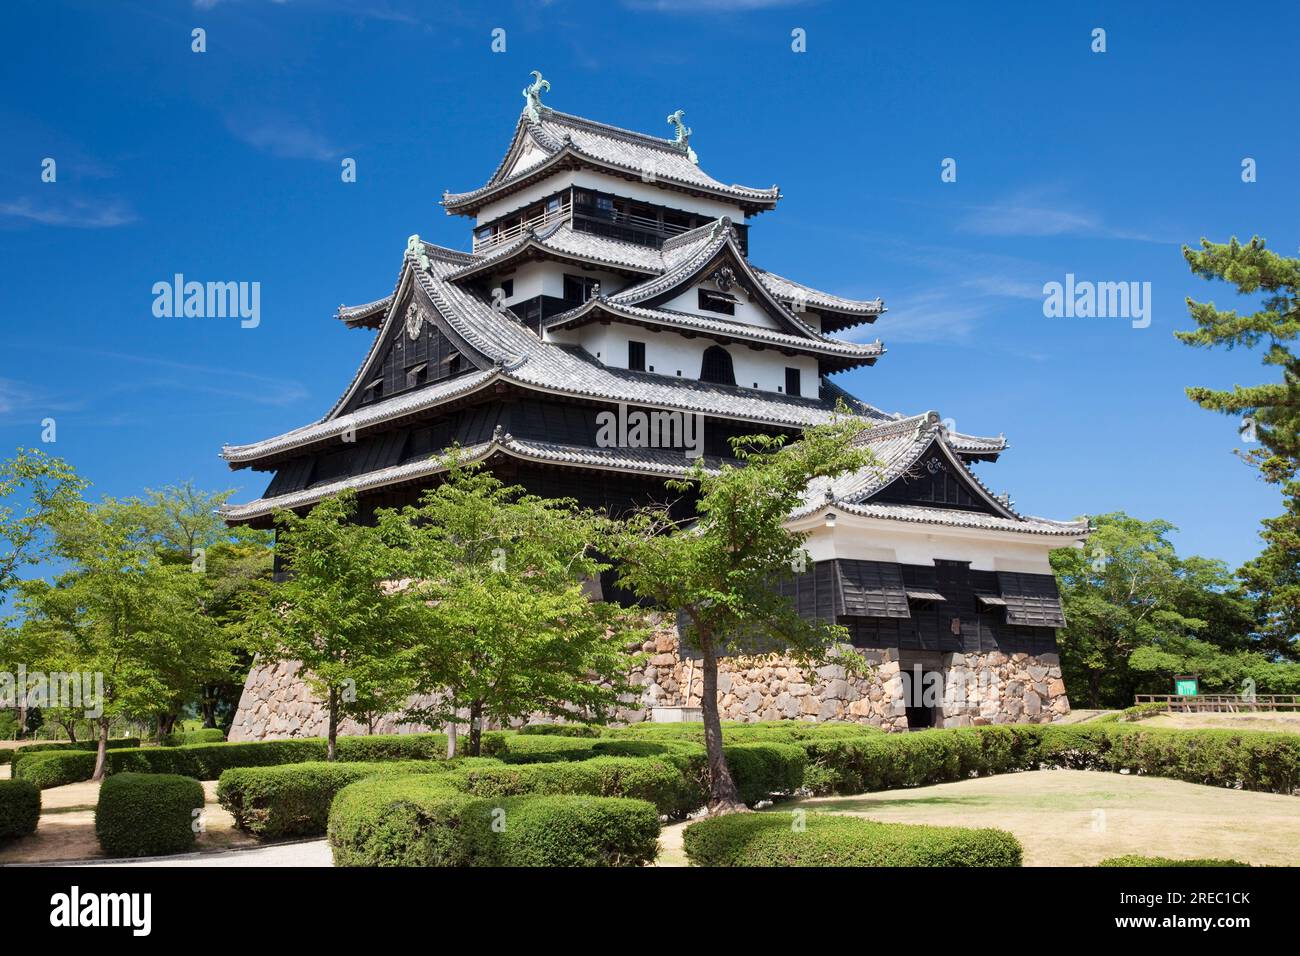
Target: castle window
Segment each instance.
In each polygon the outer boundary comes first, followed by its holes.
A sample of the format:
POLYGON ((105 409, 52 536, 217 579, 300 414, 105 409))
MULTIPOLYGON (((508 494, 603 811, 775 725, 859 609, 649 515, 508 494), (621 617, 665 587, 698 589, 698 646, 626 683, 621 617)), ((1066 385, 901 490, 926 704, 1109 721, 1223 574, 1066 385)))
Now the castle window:
POLYGON ((730 294, 702 289, 698 289, 698 303, 701 310, 734 316, 735 310, 736 298, 730 294))
POLYGON ((373 381, 366 386, 361 400, 362 405, 376 400, 382 396, 383 388, 383 378, 381 377, 373 381))
POLYGON ((724 348, 714 345, 705 350, 699 377, 701 381, 730 385, 736 385, 732 357, 724 348))
POLYGON ((636 341, 628 341, 628 369, 638 371, 644 371, 646 367, 645 343, 636 341))
POLYGON ((513 297, 514 293, 513 279, 501 280, 500 287, 502 290, 504 298, 508 299, 513 297))
POLYGON ((787 367, 785 370, 785 392, 790 395, 801 396, 800 369, 787 367))
POLYGON ((564 278, 563 295, 565 302, 580 304, 586 302, 591 296, 595 287, 599 284, 598 280, 588 277, 566 274, 564 278))
POLYGON ((427 380, 427 361, 406 370, 406 381, 407 387, 412 387, 424 384, 427 380))

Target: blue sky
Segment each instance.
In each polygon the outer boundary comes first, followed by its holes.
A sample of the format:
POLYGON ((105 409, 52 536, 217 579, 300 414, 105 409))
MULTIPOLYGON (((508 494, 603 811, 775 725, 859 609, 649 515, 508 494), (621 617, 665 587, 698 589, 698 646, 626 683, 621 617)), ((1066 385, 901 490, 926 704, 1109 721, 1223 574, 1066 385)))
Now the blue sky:
POLYGON ((216 455, 221 444, 262 438, 319 418, 356 370, 368 338, 333 321, 334 308, 391 292, 407 235, 467 248, 470 225, 436 205, 442 191, 480 186, 503 154, 532 68, 546 74, 554 108, 667 136, 666 113, 683 107, 702 166, 722 181, 783 188, 781 207, 752 221, 751 255, 756 263, 834 293, 884 298, 890 312, 865 333, 891 349, 877 366, 837 377, 847 389, 890 411, 937 410, 965 432, 1008 435, 1012 450, 980 473, 1027 512, 1062 518, 1117 509, 1178 524, 1180 548, 1237 563, 1256 554, 1258 519, 1280 511, 1277 493, 1233 457, 1237 423, 1193 407, 1183 387, 1258 383, 1267 375, 1256 354, 1192 351, 1171 334, 1188 326, 1184 297, 1233 302, 1231 290, 1190 276, 1180 244, 1257 233, 1285 255, 1300 247, 1299 128, 1289 112, 1300 13, 1294 4, 1254 5, 1247 17, 1219 4, 852 4, 729 0, 469 5, 373 0, 218 0, 98 3, 18 2, 0 13, 0 261, 5 316, 0 334, 0 448, 39 444, 42 418, 57 419, 57 442, 46 449, 67 458, 105 494, 130 494, 187 478, 256 498, 268 476, 228 470, 216 455), (261 282, 261 325, 247 330, 231 319, 155 319, 151 286, 179 272, 192 279, 261 282), (1151 282, 1152 324, 1139 330, 1122 318, 1044 318, 1042 285, 1070 273, 1083 280, 1151 282), (192 28, 207 30, 207 53, 191 53, 192 28), (341 182, 342 158, 357 160, 358 182, 341 182), (1242 158, 1257 161, 1258 182, 1241 182, 1242 158), (57 160, 57 182, 40 182, 43 158, 57 160), (1090 52, 1093 28, 1106 29, 1106 53, 1090 52), (957 160, 957 182, 940 181, 943 159, 957 160), (493 29, 505 29, 506 53, 491 52, 493 29), (792 52, 792 30, 806 31, 807 52, 792 52))

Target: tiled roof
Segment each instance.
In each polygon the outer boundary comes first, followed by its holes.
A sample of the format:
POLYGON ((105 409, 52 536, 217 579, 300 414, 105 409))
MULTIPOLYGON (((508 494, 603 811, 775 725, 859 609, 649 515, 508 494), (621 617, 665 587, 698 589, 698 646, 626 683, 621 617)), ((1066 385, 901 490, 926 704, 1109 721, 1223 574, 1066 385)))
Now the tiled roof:
POLYGON ((860 344, 836 340, 815 339, 765 328, 746 323, 659 308, 648 308, 622 304, 616 299, 603 296, 589 300, 584 305, 552 317, 545 322, 548 329, 581 324, 592 319, 598 312, 636 322, 743 341, 749 341, 826 356, 867 361, 883 356, 885 349, 878 339, 875 343, 860 344))
MULTIPOLYGON (((462 460, 469 462, 483 461, 497 454, 504 454, 517 459, 586 468, 594 467, 665 478, 686 475, 691 467, 682 451, 648 448, 595 448, 517 439, 499 432, 492 440, 461 449, 462 460)), ((366 491, 432 476, 445 470, 445 462, 439 455, 435 455, 271 498, 260 498, 244 504, 223 506, 218 513, 227 521, 245 521, 267 516, 278 510, 306 507, 347 489, 366 491)), ((706 458, 703 462, 706 467, 718 467, 718 459, 706 458)))
POLYGON ((525 113, 521 114, 509 152, 487 184, 469 192, 444 194, 443 203, 450 213, 468 212, 521 183, 543 177, 567 157, 641 177, 648 169, 659 182, 713 195, 751 207, 773 208, 780 196, 777 186, 766 189, 724 184, 705 173, 675 141, 655 137, 543 108, 540 123, 532 124, 525 113), (526 139, 547 154, 547 158, 509 175, 509 168, 526 139))
POLYGON ((831 479, 819 478, 809 483, 802 505, 793 512, 793 518, 809 515, 828 507, 856 515, 956 527, 974 527, 1035 533, 1080 536, 1087 533, 1088 522, 1058 522, 1017 513, 1006 499, 993 494, 959 457, 969 448, 1005 449, 1005 439, 982 438, 949 431, 932 411, 924 414, 873 425, 863 431, 856 443, 870 451, 876 462, 867 468, 831 479), (956 509, 872 501, 872 497, 916 466, 932 446, 942 449, 950 467, 960 470, 972 483, 978 493, 998 514, 994 515, 956 509))
POLYGON ((368 405, 348 414, 324 419, 265 440, 247 444, 222 446, 221 457, 233 465, 249 463, 291 449, 342 436, 350 431, 358 433, 370 426, 433 407, 473 391, 485 384, 496 374, 495 369, 470 373, 368 405))
POLYGON ((657 248, 622 241, 575 230, 567 220, 560 220, 531 235, 527 234, 475 256, 472 262, 447 277, 454 281, 503 267, 520 256, 536 250, 563 258, 571 258, 646 274, 657 274, 663 270, 663 256, 657 248))
POLYGON ((1003 518, 977 512, 911 505, 868 502, 861 504, 835 504, 836 509, 858 516, 949 527, 1007 531, 1039 535, 1080 538, 1086 536, 1089 530, 1087 520, 1064 522, 1030 516, 1020 516, 1016 518, 1003 518))
POLYGON ((854 300, 820 291, 755 266, 753 270, 768 289, 781 300, 800 302, 810 308, 857 316, 877 316, 886 311, 882 300, 878 298, 871 300, 854 300))
POLYGON ((336 318, 353 328, 363 325, 374 327, 382 318, 392 301, 393 297, 392 294, 365 304, 352 306, 340 305, 336 313, 336 318))

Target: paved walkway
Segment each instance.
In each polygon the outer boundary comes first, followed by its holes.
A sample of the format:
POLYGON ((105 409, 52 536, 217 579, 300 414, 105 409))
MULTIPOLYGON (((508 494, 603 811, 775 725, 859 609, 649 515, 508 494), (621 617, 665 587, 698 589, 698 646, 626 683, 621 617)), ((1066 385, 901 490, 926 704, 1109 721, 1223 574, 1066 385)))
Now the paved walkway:
POLYGON ((128 867, 332 867, 332 858, 326 839, 260 847, 252 849, 202 853, 136 860, 92 861, 84 863, 63 864, 70 866, 128 867))

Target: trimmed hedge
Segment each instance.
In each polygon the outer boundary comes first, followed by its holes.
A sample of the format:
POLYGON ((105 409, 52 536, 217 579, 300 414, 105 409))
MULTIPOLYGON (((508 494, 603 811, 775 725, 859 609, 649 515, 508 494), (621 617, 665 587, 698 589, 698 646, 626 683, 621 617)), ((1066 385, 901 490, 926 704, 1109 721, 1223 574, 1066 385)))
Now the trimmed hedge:
MULTIPOLYGON (((85 741, 76 743, 62 742, 47 742, 25 745, 4 753, 8 753, 16 771, 17 765, 26 757, 41 753, 83 751, 96 752, 98 748, 97 741, 85 741)), ((107 750, 117 749, 136 748, 142 745, 139 737, 111 739, 107 741, 107 750)))
POLYGON ((262 839, 274 839, 295 836, 319 836, 326 832, 330 806, 336 794, 344 787, 358 780, 382 774, 446 773, 450 770, 501 764, 489 758, 457 758, 453 761, 309 762, 269 767, 245 767, 226 770, 220 776, 217 791, 218 801, 234 818, 237 827, 262 839))
POLYGON ((520 867, 624 867, 645 865, 653 862, 657 854, 660 825, 656 807, 643 800, 609 797, 542 796, 508 801, 503 805, 505 828, 499 835, 500 865, 520 867))
POLYGON ((196 835, 193 825, 196 811, 204 807, 204 791, 199 781, 178 775, 123 773, 107 778, 101 786, 95 816, 95 831, 101 847, 110 857, 128 857, 173 854, 192 849, 196 835))
POLYGON ((517 729, 517 734, 525 736, 560 736, 574 738, 593 738, 602 736, 602 728, 598 726, 589 724, 530 724, 517 729))
POLYGON ((659 813, 672 817, 681 817, 703 805, 706 795, 699 783, 689 779, 676 768, 658 759, 615 757, 598 757, 587 760, 574 762, 490 766, 459 770, 447 776, 446 784, 456 790, 480 797, 499 798, 527 795, 577 795, 636 798, 654 804, 659 813))
POLYGON ((1209 785, 1288 794, 1300 790, 1300 735, 1270 732, 1198 731, 1084 724, 1080 725, 1010 725, 997 727, 923 731, 910 734, 802 741, 810 762, 803 784, 814 793, 855 793, 932 784, 1008 772, 1053 767, 1147 774, 1209 785))
POLYGON ((641 800, 579 796, 542 796, 483 799, 447 789, 445 776, 382 776, 365 779, 344 788, 336 798, 329 816, 328 835, 336 866, 635 866, 652 861, 657 851, 658 815, 654 806, 641 800))
POLYGON ((27 755, 20 764, 15 762, 12 772, 14 778, 30 782, 41 790, 76 782, 88 780, 93 776, 96 754, 92 752, 52 752, 27 755))
POLYGON ((179 746, 204 743, 217 743, 224 742, 226 738, 225 733, 218 728, 202 728, 198 730, 179 732, 165 735, 159 739, 159 745, 164 746, 179 746))
MULTIPOLYGON (((191 745, 108 752, 106 773, 110 775, 124 772, 177 774, 201 780, 216 780, 224 770, 236 767, 269 766, 325 760, 328 743, 319 737, 269 741, 191 745)), ((412 734, 339 737, 337 743, 338 760, 343 761, 434 759, 445 754, 446 738, 444 734, 412 734)), ((90 779, 93 773, 95 753, 83 754, 58 753, 26 758, 14 775, 31 781, 44 788, 90 779)))
MULTIPOLYGON (((684 789, 671 800, 655 800, 669 816, 680 816, 702 806, 707 800, 707 760, 703 744, 678 739, 568 738, 556 736, 515 736, 506 740, 499 755, 504 763, 516 765, 558 764, 568 762, 589 762, 598 757, 656 758, 675 767, 685 779, 684 789), (674 802, 677 809, 667 809, 674 802)), ((754 742, 724 745, 724 752, 743 801, 751 805, 780 794, 794 794, 802 785, 807 759, 803 748, 795 744, 754 742)))
POLYGON ((41 810, 40 790, 30 782, 18 780, 0 780, 0 841, 11 839, 31 834, 36 831, 41 810))
POLYGON ((1013 835, 999 830, 881 823, 853 817, 814 813, 802 818, 804 827, 796 830, 796 818, 785 813, 730 814, 703 820, 687 827, 683 835, 686 854, 694 865, 743 867, 870 866, 981 867, 1022 865, 1022 847, 1013 835))
POLYGON ((1102 867, 1248 867, 1252 864, 1230 859, 1197 858, 1191 859, 1175 859, 1164 857, 1155 857, 1135 855, 1128 855, 1102 860, 1097 866, 1102 867))

